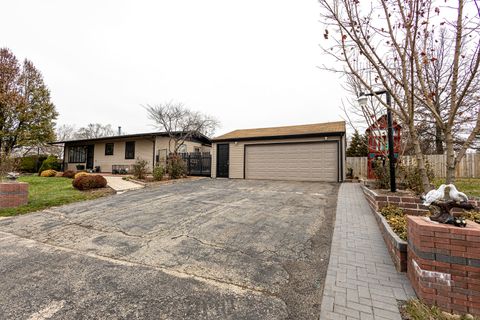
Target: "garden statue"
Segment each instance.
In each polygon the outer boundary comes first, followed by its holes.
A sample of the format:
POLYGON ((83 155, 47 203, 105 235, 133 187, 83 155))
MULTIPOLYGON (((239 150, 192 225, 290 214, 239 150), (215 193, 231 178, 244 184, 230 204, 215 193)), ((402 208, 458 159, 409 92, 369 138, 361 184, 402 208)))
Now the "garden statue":
POLYGON ((456 188, 453 184, 449 184, 450 191, 449 194, 451 200, 458 202, 463 202, 468 201, 468 197, 463 193, 458 191, 456 188))
POLYGON ((444 199, 445 193, 446 184, 442 184, 436 191, 435 189, 430 191, 423 197, 424 201, 423 205, 428 206, 430 206, 433 202, 438 201, 442 199, 444 199))
POLYGON ((7 173, 7 179, 9 180, 16 181, 19 176, 19 173, 15 172, 11 172, 7 173))
POLYGON ((441 223, 450 224, 461 227, 465 227, 466 225, 465 219, 461 217, 455 217, 449 212, 454 208, 459 208, 467 210, 475 209, 474 205, 468 202, 468 197, 463 193, 458 191, 456 187, 452 184, 446 185, 442 184, 437 190, 433 190, 427 193, 422 199, 425 201, 422 203, 437 212, 429 218, 430 219, 441 223), (449 189, 449 199, 445 201, 445 190, 447 186, 449 189))

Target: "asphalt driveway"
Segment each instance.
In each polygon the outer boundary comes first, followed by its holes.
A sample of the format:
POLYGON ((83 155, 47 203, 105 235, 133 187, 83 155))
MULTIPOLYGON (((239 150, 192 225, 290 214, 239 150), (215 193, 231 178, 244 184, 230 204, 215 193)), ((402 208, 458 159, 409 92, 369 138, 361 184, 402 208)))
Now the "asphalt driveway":
POLYGON ((298 319, 318 319, 325 275, 327 269, 338 184, 323 183, 204 179, 133 191, 120 195, 59 207, 36 213, 0 220, 0 319, 298 319))

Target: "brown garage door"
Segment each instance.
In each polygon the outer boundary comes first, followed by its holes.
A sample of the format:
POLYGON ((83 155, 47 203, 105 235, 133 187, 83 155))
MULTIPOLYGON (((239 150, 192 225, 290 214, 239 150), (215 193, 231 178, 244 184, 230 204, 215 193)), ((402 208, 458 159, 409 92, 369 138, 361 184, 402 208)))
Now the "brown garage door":
POLYGON ((282 144, 252 145, 246 146, 245 165, 245 179, 251 179, 289 180, 306 181, 330 181, 334 182, 338 181, 338 156, 337 143, 328 142, 316 143, 288 143, 282 144))

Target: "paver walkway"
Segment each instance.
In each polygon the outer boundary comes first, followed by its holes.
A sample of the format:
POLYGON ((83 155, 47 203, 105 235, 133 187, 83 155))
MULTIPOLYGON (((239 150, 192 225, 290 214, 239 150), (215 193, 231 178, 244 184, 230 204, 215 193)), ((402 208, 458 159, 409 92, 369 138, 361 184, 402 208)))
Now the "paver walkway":
POLYGON ((120 177, 108 176, 104 176, 107 181, 107 185, 113 189, 118 193, 124 192, 130 190, 134 190, 143 188, 145 186, 130 181, 124 180, 120 177))
POLYGON ((405 274, 396 271, 370 208, 367 203, 359 184, 349 183, 344 183, 340 188, 337 205, 337 212, 330 257, 321 310, 321 320, 348 319, 369 319, 382 320, 386 319, 401 320, 396 301, 416 297, 405 274))

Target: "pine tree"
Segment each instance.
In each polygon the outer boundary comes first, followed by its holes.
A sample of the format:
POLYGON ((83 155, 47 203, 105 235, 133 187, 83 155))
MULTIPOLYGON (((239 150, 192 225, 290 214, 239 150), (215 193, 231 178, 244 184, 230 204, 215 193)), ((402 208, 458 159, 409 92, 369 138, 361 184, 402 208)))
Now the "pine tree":
POLYGON ((368 148, 367 144, 368 142, 368 136, 359 134, 357 130, 356 129, 351 139, 351 141, 346 151, 347 158, 348 157, 364 157, 368 155, 368 148))

